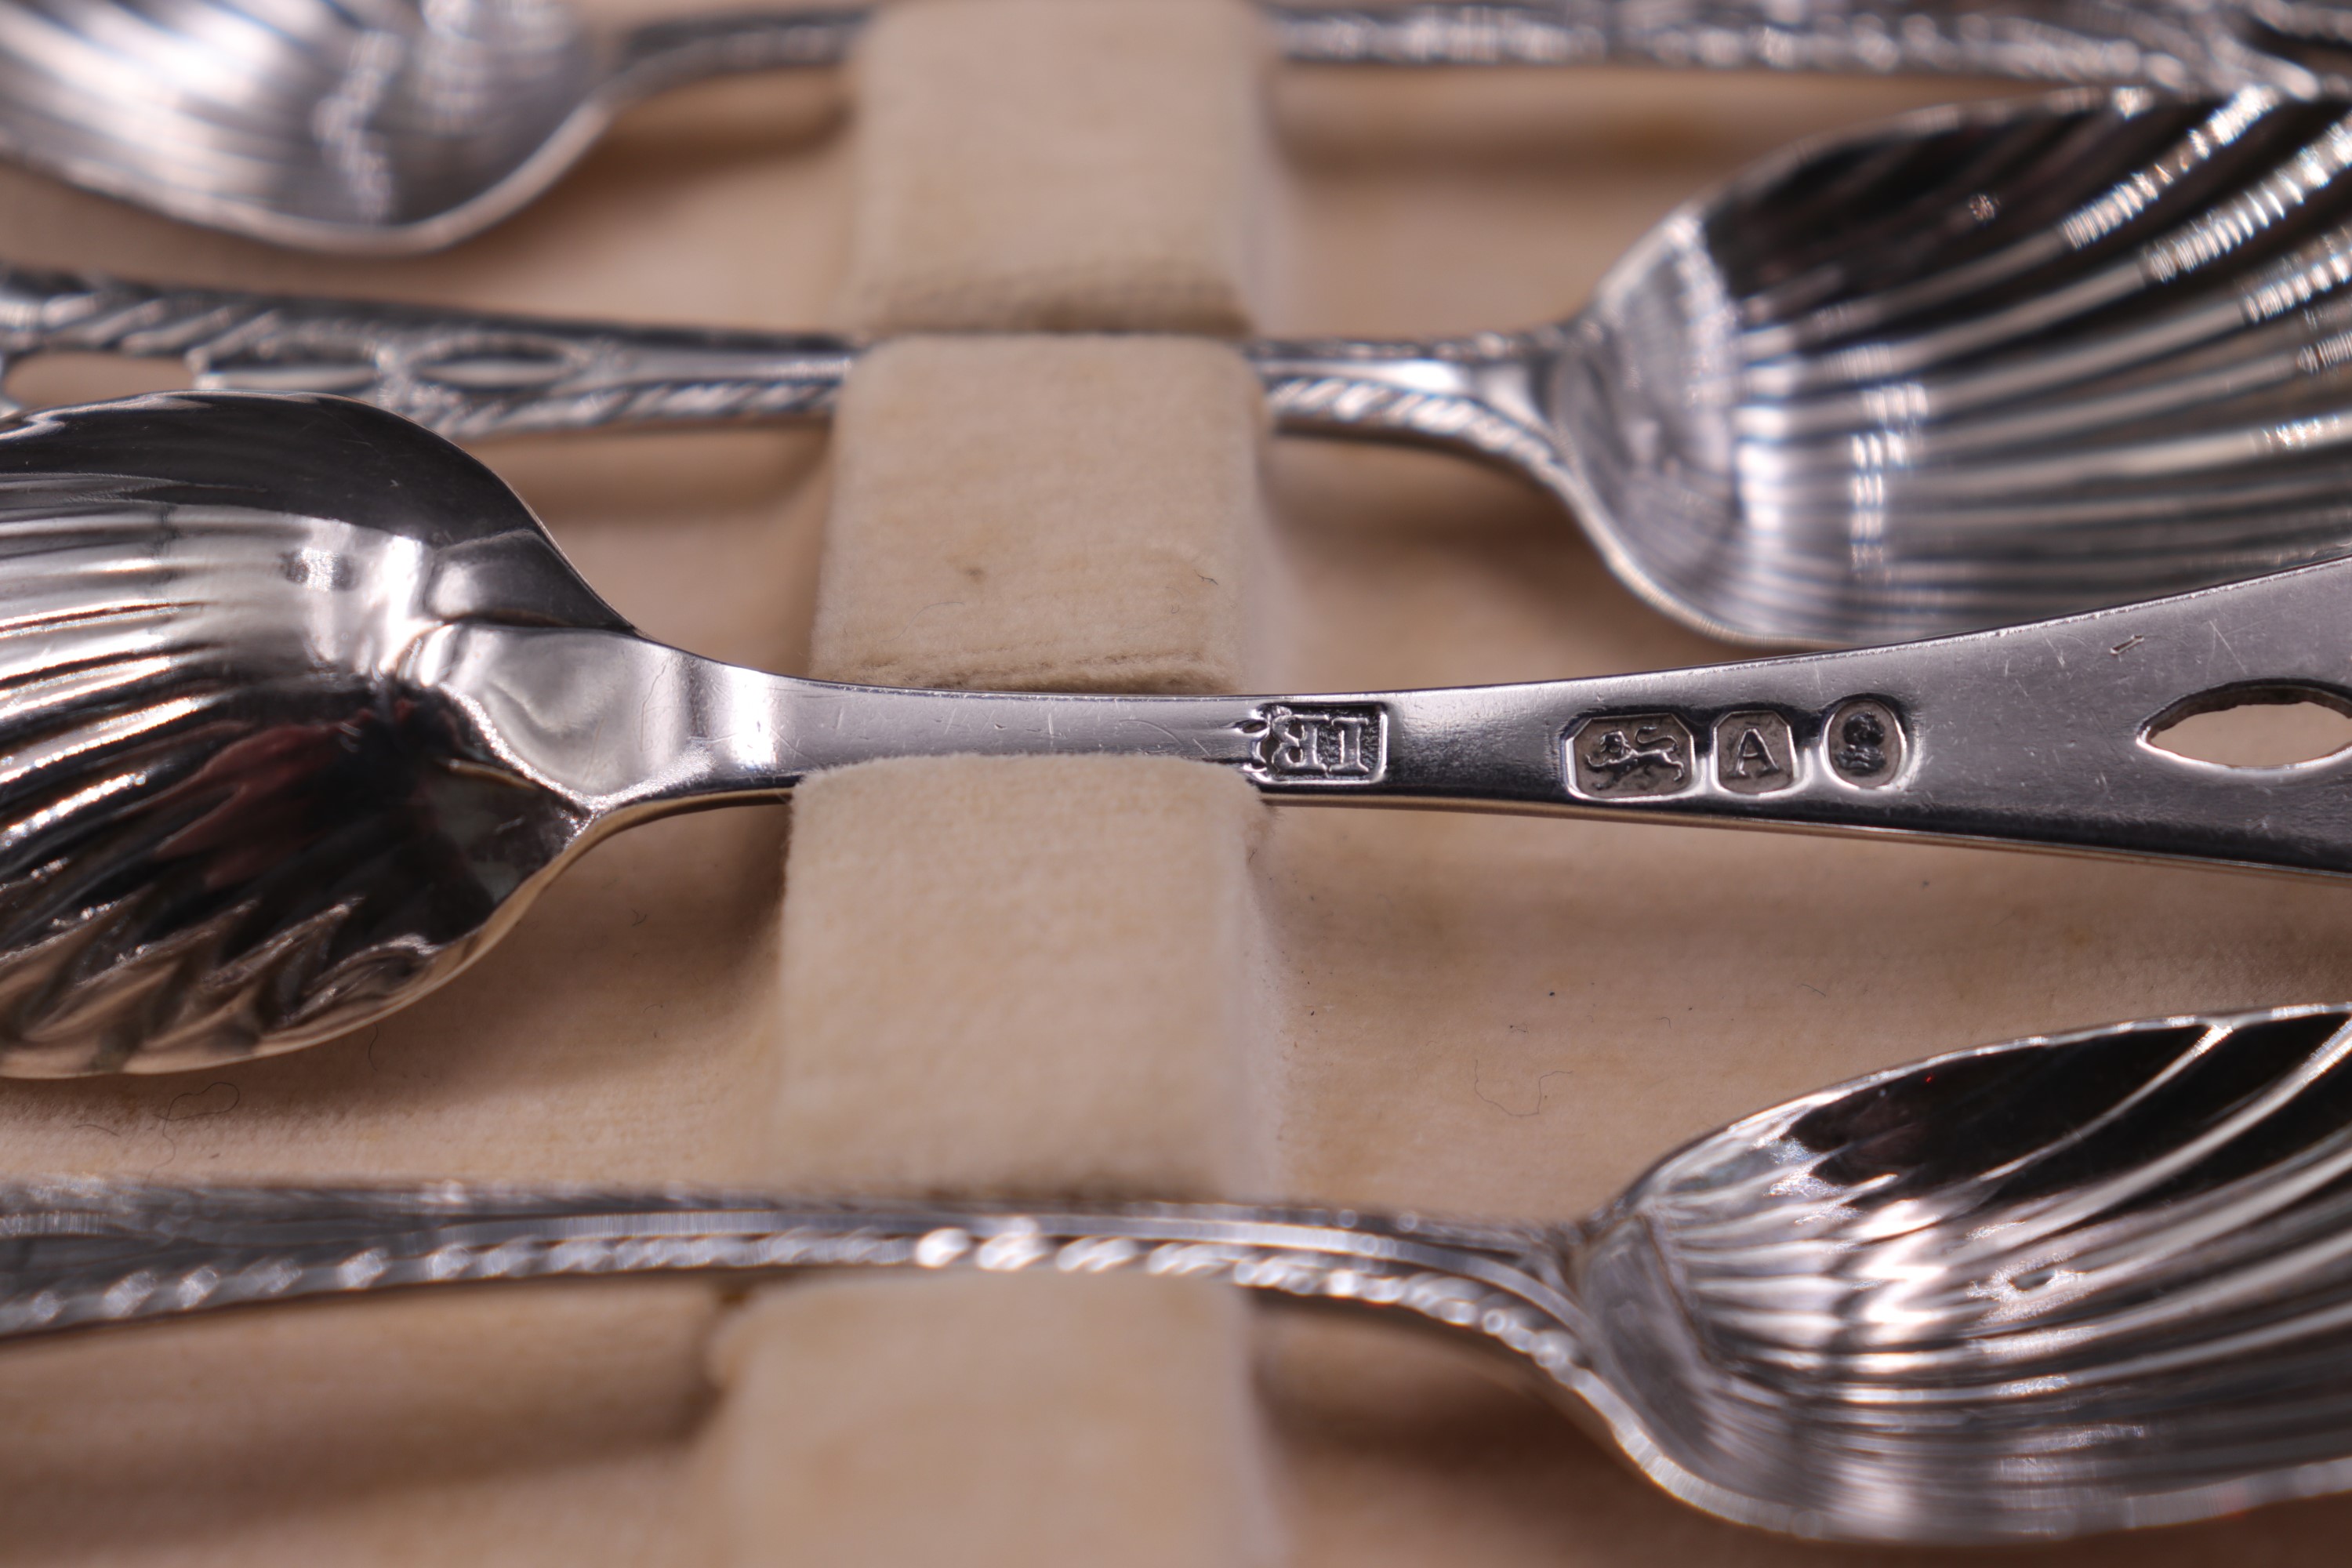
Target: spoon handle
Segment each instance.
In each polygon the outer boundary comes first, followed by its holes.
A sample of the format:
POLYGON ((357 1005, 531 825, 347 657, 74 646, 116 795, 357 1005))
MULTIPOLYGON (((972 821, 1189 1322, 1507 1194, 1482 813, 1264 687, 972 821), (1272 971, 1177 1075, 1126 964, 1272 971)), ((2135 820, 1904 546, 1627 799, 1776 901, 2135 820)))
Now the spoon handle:
POLYGON ((2150 743, 2151 733, 2192 713, 2254 702, 2307 700, 2352 714, 2352 561, 2339 561, 2140 605, 1922 643, 1559 684, 1402 695, 1365 708, 1364 776, 1391 793, 1674 820, 1770 824, 2004 843, 2352 874, 2352 749, 2282 767, 2242 768, 2194 761, 2150 743))
POLYGON ((604 812, 656 812, 782 792, 815 769, 906 755, 1128 753, 1183 757, 1233 767, 1274 799, 1330 804, 1418 804, 1944 838, 2352 875, 2352 747, 2288 766, 2243 768, 2195 761, 2150 743, 2150 734, 2190 713, 2254 702, 2308 700, 2352 714, 2352 559, 2143 604, 1927 642, 1601 679, 1469 689, 1299 697, 1099 697, 926 691, 830 685, 731 668, 617 634, 478 626, 452 635, 415 668, 419 678, 477 706, 483 732, 518 738, 507 765, 545 778, 604 812), (583 671, 602 668, 596 684, 632 695, 627 727, 607 722, 577 698, 583 671), (544 714, 583 713, 577 731, 550 729, 544 714))
MULTIPOLYGON (((645 423, 825 418, 859 350, 853 341, 822 334, 705 330, 475 312, 392 303, 178 287, 0 264, 0 375, 40 353, 77 353, 183 361, 194 385, 209 389, 327 393, 369 402, 457 439, 645 423)), ((1243 345, 1278 425, 1302 432, 1423 440, 1486 454, 1549 477, 1561 463, 1536 403, 1535 384, 1559 330, 1520 334, 1486 333, 1456 340, 1258 342, 1243 345)))
POLYGON ((198 387, 334 393, 375 404, 457 439, 582 428, 622 423, 816 418, 828 415, 856 351, 848 341, 823 335, 639 327, 419 307, 147 285, 91 275, 0 267, 0 372, 38 353, 79 353, 182 360, 198 387))
MULTIPOLYGON (((589 428, 628 423, 825 417, 858 351, 853 341, 821 334, 698 330, 162 285, 0 264, 0 374, 41 353, 75 353, 183 360, 195 385, 211 389, 329 393, 374 404, 454 438, 589 428)), ((1522 334, 1485 333, 1456 340, 1258 342, 1242 345, 1280 426, 1303 432, 1416 439, 1478 451, 1548 474, 1560 463, 1536 402, 1535 382, 1559 330, 1522 334)))
POLYGON ((793 11, 722 13, 660 21, 634 27, 621 37, 604 90, 617 100, 632 100, 706 78, 781 68, 827 67, 844 62, 870 16, 863 8, 811 9, 793 11))
POLYGON ((1485 332, 1458 338, 1423 341, 1328 339, 1253 342, 1241 347, 1263 385, 1269 413, 1279 428, 1301 434, 1418 442, 1478 454, 1519 468, 1555 489, 1566 481, 1567 462, 1543 410, 1541 386, 1555 358, 1574 353, 1572 323, 1517 333, 1485 332))
POLYGON ((1761 0, 1704 0, 1664 6, 1641 0, 1560 0, 1542 5, 1439 2, 1391 7, 1268 6, 1282 54, 1296 62, 1406 66, 1642 64, 1857 73, 1955 74, 2088 84, 2148 83, 2224 91, 2249 85, 2278 85, 2309 93, 2324 84, 2310 72, 2231 42, 2200 6, 2121 4, 2105 0, 2000 5, 1873 0, 1846 4, 1769 5, 1761 0))
POLYGON ((675 1274, 768 1277, 821 1268, 1138 1270, 1160 1276, 1222 1279, 1249 1289, 1382 1307, 1504 1338, 1507 1329, 1540 1364, 1565 1369, 1576 1359, 1570 1331, 1579 1317, 1559 1290, 1560 1233, 1339 1212, 1227 1205, 842 1202, 681 1190, 623 1193, 436 1184, 385 1188, 178 1187, 130 1181, 57 1177, 0 1184, 0 1342, 227 1309, 425 1286, 675 1274))
MULTIPOLYGON (((168 286, 0 264, 0 374, 39 353, 75 353, 183 360, 195 386, 215 389, 329 393, 373 403, 455 439, 656 422, 821 418, 828 415, 858 350, 852 341, 820 334, 709 331, 168 286)), ((1419 440, 1483 453, 1551 480, 1563 464, 1537 399, 1542 367, 1566 341, 1561 328, 1433 341, 1268 340, 1242 345, 1280 426, 1305 433, 1419 440)))

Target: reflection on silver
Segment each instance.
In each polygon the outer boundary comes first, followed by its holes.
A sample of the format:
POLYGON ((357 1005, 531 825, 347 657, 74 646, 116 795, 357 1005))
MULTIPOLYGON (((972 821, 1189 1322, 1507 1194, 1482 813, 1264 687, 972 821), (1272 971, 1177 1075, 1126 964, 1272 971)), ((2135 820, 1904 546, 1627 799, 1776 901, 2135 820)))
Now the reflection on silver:
POLYGON ((725 666, 642 639, 578 580, 520 500, 478 462, 417 426, 358 403, 314 396, 190 393, 47 412, 0 434, 0 1075, 170 1070, 309 1044, 367 1023, 446 980, 496 939, 568 859, 601 836, 656 815, 729 801, 778 798, 811 771, 895 755, 1126 753, 1182 757, 1232 768, 1274 800, 1428 804, 1946 837, 2352 875, 2352 751, 2275 769, 2199 763, 2148 743, 2151 731, 2201 709, 2295 697, 2352 710, 2352 560, 2148 604, 1919 645, 1579 681, 1336 697, 1102 697, 902 690, 822 684, 725 666), (1712 749, 1752 727, 1779 775, 1720 764, 1712 749))
POLYGON ((820 334, 697 330, 470 312, 387 302, 361 302, 133 283, 101 276, 0 265, 0 375, 40 353, 76 353, 182 360, 199 388, 323 392, 365 399, 457 439, 634 424, 828 416, 857 349, 850 341, 820 334))
POLYGON ((2352 552, 2352 100, 2305 103, 2252 91, 2221 101, 2180 101, 2129 91, 1948 110, 1791 151, 1675 213, 1618 266, 1580 315, 1553 327, 1430 344, 1307 343, 1255 350, 1277 417, 1289 426, 1414 437, 1482 452, 1529 473, 1570 506, 1618 574, 1662 609, 1714 634, 1753 643, 1867 644, 2012 623, 2221 582, 2352 552))
MULTIPOLYGON (((1296 431, 1440 442, 1517 467, 1564 500, 1636 591, 1693 626, 1741 641, 1806 645, 1867 644, 2011 623, 2221 582, 2347 552, 2352 539, 2352 100, 2305 102, 2259 93, 2191 103, 2128 91, 1939 111, 1790 152, 1677 212, 1619 266, 1580 317, 1529 331, 1435 342, 1260 342, 1244 346, 1282 425, 1296 431)), ((0 361, 65 349, 184 357, 203 384, 342 392, 466 437, 635 421, 819 416, 827 413, 857 345, 820 336, 637 328, 152 287, 0 268, 0 361)))
POLYGON ((501 219, 546 188, 587 149, 620 110, 642 97, 704 76, 837 60, 861 18, 837 10, 713 16, 650 24, 613 37, 592 33, 558 0, 0 0, 0 150, 67 180, 184 218, 289 246, 349 252, 404 253, 446 246, 501 219))
POLYGON ((1829 1539, 1979 1543, 2179 1522, 2352 1487, 2352 1037, 2343 1006, 2171 1018, 1968 1050, 1816 1092, 1724 1128, 1667 1157, 1581 1224, 1470 1224, 1398 1215, 1208 1205, 820 1203, 760 1194, 429 1185, 404 1189, 200 1188, 61 1177, 0 1185, 0 1340, 417 1285, 677 1273, 747 1277, 844 1268, 1116 1270, 1228 1280, 1272 1298, 1336 1304, 1447 1331, 1501 1352, 1661 1486, 1692 1505, 1745 1523, 1829 1539))
MULTIPOLYGON (((192 220, 290 246, 354 252, 408 252, 447 245, 500 219, 545 189, 632 100, 716 73, 840 62, 864 24, 862 8, 691 16, 599 37, 556 0, 0 0, 0 150, 72 182, 192 220)), ((2352 85, 2352 7, 2311 0, 2028 0, 1893 5, 1859 0, 1570 0, 1550 6, 1474 3, 1369 9, 1270 6, 1278 47, 1294 60, 1413 65, 1615 62, 1835 71, 1929 71, 2224 92, 2262 85, 2305 97, 2352 85)))
POLYGON ((1555 4, 1430 4, 1387 7, 1275 6, 1271 11, 1284 54, 1292 60, 1404 65, 1630 63, 1670 67, 2006 77, 2057 83, 2144 84, 2187 91, 2224 91, 2262 84, 2305 95, 2344 89, 2352 78, 2352 8, 2334 0, 1934 0, 1909 4, 1862 0, 1555 0, 1555 4))

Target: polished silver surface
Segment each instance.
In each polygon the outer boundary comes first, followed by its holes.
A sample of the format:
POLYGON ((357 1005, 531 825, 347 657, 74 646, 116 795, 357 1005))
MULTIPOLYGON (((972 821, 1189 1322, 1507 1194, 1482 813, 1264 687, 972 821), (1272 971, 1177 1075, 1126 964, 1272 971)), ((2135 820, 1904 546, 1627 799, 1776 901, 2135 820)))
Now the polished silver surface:
MULTIPOLYGON (((1630 585, 1689 625, 1738 641, 1804 646, 1869 644, 2032 619, 2246 576, 2352 551, 2352 100, 2305 102, 2257 92, 2191 103, 2129 90, 1940 110, 1791 151, 1677 211, 1618 266, 1577 318, 1529 331, 1435 342, 1264 342, 1244 346, 1285 429, 1441 443, 1515 467, 1560 498, 1630 585)), ((857 350, 842 339, 552 321, 166 288, 0 268, 0 362, 60 350, 181 356, 203 385, 319 389, 365 397, 459 437, 652 420, 823 416, 857 350)))
MULTIPOLYGON (((601 36, 556 0, 0 0, 0 150, 71 182, 188 219, 291 247, 390 254, 444 247, 508 216, 568 168, 624 107, 649 94, 715 74, 842 61, 865 22, 862 8, 825 8, 692 16, 601 36)), ((1278 47, 1295 60, 1405 65, 1612 62, 1841 71, 1930 71, 2225 92, 2259 85, 2302 96, 2352 88, 2352 7, 2312 0, 2009 1, 1984 5, 1829 0, 1564 0, 1555 6, 1423 4, 1393 9, 1269 8, 1278 47)))
MULTIPOLYGON (((589 321, 140 283, 91 274, 0 265, 0 378, 40 354, 92 353, 182 361, 196 388, 320 392, 363 399, 458 440, 618 425, 828 416, 859 345, 827 334, 736 331, 589 321)), ((18 405, 0 395, 0 411, 18 405)))
POLYGON ((2182 91, 2227 91, 2261 84, 2307 95, 2352 87, 2352 6, 2321 0, 1937 0, 1923 5, 1860 0, 1559 0, 1551 5, 1484 4, 1269 7, 1283 52, 1290 60, 1418 66, 1483 64, 1557 65, 1608 63, 1863 73, 1949 74, 2081 84, 2147 84, 2182 91))
POLYGON ((446 980, 500 934, 561 867, 600 836, 669 811, 782 796, 810 772, 891 755, 1118 753, 1181 757, 1233 769, 1276 801, 1504 809, 1952 838, 2338 875, 2352 874, 2352 749, 2280 768, 2232 768, 2178 755, 2149 738, 2189 713, 2255 701, 2305 700, 2352 712, 2352 560, 2151 603, 1924 644, 1601 679, 1463 689, 1299 697, 1108 697, 908 690, 823 684, 722 665, 641 638, 578 580, 523 504, 477 461, 413 424, 345 399, 188 393, 45 412, 0 435, 0 1075, 171 1070, 310 1044, 367 1023, 446 980))
POLYGON ((2352 100, 2305 102, 2263 92, 2191 102, 2128 90, 1940 110, 1790 151, 1677 211, 1608 276, 1585 310, 1557 325, 1430 344, 1269 343, 1253 351, 1277 417, 1286 427, 1412 437, 1483 452, 1528 474, 1570 506, 1618 575, 1659 607, 1713 635, 1756 643, 1867 644, 2028 620, 2236 578, 2352 552, 2352 100))
POLYGON ((615 34, 596 33, 555 0, 0 0, 0 150, 60 178, 185 219, 287 245, 330 251, 401 253, 444 247, 501 219, 543 190, 582 154, 623 108, 651 93, 711 75, 835 61, 863 18, 825 9, 721 15, 655 23, 615 34))
POLYGON ((824 1268, 1118 1271, 1223 1279, 1276 1299, 1328 1304, 1438 1329, 1496 1350, 1672 1494, 1727 1519, 1809 1536, 1953 1544, 2044 1538, 2184 1521, 2352 1486, 2352 1015, 2333 1006, 2165 1019, 1962 1051, 1819 1091, 1731 1124, 1670 1155, 1581 1223, 1475 1224, 1386 1214, 1211 1205, 823 1203, 765 1194, 471 1187, 451 1182, 402 1189, 202 1188, 67 1177, 0 1185, 0 1342, 249 1306, 433 1285, 677 1273, 754 1278, 824 1268))

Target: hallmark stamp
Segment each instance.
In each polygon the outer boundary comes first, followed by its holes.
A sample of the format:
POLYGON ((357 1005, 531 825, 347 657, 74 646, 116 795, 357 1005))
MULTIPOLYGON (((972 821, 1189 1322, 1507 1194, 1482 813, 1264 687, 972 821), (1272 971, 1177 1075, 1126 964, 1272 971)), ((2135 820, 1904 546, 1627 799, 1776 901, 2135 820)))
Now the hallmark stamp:
POLYGON ((1671 715, 1654 714, 1600 718, 1586 721, 1570 737, 1567 743, 1572 784, 1578 793, 1596 798, 1627 799, 1672 795, 1688 789, 1695 781, 1695 755, 1691 733, 1682 721, 1671 715))
POLYGON ((1715 774, 1717 784, 1726 790, 1742 795, 1760 795, 1791 787, 1796 783, 1794 742, 1790 722, 1780 713, 1765 710, 1731 712, 1717 721, 1714 731, 1715 774))
POLYGON ((1271 703, 1256 710, 1237 728, 1251 739, 1251 757, 1243 771, 1261 782, 1331 786, 1360 785, 1374 783, 1384 773, 1386 756, 1386 711, 1378 703, 1309 708, 1271 703))
POLYGON ((1850 699, 1832 710, 1822 731, 1822 742, 1829 767, 1846 783, 1874 789, 1892 783, 1901 771, 1906 753, 1906 740, 1899 718, 1889 705, 1873 698, 1850 699))

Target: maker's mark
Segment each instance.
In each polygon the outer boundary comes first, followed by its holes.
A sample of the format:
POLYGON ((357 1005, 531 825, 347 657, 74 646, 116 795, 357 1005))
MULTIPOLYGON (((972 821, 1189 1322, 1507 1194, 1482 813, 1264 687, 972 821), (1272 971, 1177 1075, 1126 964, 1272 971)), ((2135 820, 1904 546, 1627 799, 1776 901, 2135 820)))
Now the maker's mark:
POLYGON ((1385 709, 1377 703, 1305 706, 1274 703, 1258 708, 1236 728, 1251 740, 1250 755, 1242 771, 1255 782, 1293 785, 1343 787, 1373 784, 1385 774, 1387 723, 1385 709))

